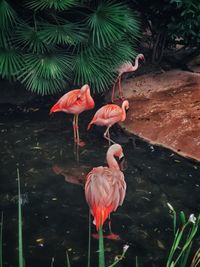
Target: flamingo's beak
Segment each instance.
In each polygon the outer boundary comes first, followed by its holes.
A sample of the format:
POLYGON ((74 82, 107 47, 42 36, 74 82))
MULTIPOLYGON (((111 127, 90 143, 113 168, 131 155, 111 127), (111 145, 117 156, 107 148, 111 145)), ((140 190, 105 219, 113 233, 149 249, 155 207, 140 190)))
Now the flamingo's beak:
POLYGON ((143 63, 145 63, 145 57, 143 57, 142 60, 143 63))
POLYGON ((121 171, 125 171, 127 168, 127 162, 124 156, 124 155, 120 158, 119 159, 119 166, 121 171))

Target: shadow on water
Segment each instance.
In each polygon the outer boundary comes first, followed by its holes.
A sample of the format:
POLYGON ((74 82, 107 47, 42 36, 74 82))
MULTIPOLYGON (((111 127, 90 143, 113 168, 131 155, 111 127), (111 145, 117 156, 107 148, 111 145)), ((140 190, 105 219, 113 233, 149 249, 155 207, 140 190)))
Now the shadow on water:
MULTIPOLYGON (((88 228, 88 208, 84 198, 83 186, 86 173, 94 166, 105 165, 105 155, 108 145, 101 137, 104 129, 95 127, 89 133, 84 130, 89 120, 86 115, 81 116, 83 122, 80 126, 81 137, 87 141, 87 145, 79 150, 79 162, 77 163, 73 145, 72 118, 61 113, 56 114, 53 118, 49 118, 47 113, 39 115, 18 116, 3 122, 7 118, 2 118, 0 126, 1 130, 1 155, 0 206, 4 213, 3 252, 4 266, 17 266, 17 193, 16 166, 20 170, 23 211, 23 234, 26 266, 32 267, 51 266, 51 260, 54 256, 54 267, 65 266, 65 253, 67 249, 73 266, 86 266, 87 260, 88 228)), ((177 211, 184 210, 187 215, 200 212, 200 192, 199 175, 200 165, 196 163, 178 156, 168 150, 148 144, 136 138, 134 143, 130 137, 124 136, 119 131, 116 136, 113 131, 111 136, 122 143, 128 164, 125 174, 127 185, 127 192, 124 204, 112 216, 113 231, 121 235, 121 241, 105 241, 106 258, 108 262, 112 262, 114 257, 121 253, 123 245, 128 243, 130 246, 125 259, 117 266, 130 267, 134 266, 134 259, 137 254, 140 267, 164 266, 173 237, 172 222, 166 202, 170 202, 177 211)), ((92 266, 97 266, 97 240, 92 240, 92 266)), ((200 241, 198 237, 195 245, 199 246, 200 241)), ((93 225, 91 230, 95 232, 93 225)))

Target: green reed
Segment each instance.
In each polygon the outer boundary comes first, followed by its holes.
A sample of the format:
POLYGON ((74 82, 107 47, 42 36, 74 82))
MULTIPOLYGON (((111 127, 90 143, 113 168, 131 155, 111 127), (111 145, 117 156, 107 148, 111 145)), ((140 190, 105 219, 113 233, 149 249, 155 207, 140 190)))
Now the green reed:
POLYGON ((1 212, 1 220, 0 235, 0 267, 3 267, 3 212, 1 212))
MULTIPOLYGON (((166 267, 174 267, 178 265, 181 267, 186 267, 188 262, 189 255, 191 254, 191 249, 193 242, 195 236, 198 230, 198 228, 200 224, 200 214, 196 219, 192 213, 186 221, 186 217, 183 211, 181 211, 179 216, 181 223, 180 227, 177 230, 176 224, 177 220, 177 216, 175 211, 171 205, 169 203, 169 207, 172 212, 173 216, 173 224, 175 232, 173 243, 168 256, 166 267)), ((199 253, 196 253, 190 266, 191 267, 197 267, 196 262, 198 265, 198 260, 200 260, 200 256, 199 253)))
POLYGON ((67 267, 71 267, 68 253, 66 250, 66 259, 67 267))
POLYGON ((23 259, 23 246, 22 229, 22 210, 21 205, 22 203, 21 196, 20 179, 19 170, 17 167, 17 171, 18 187, 18 263, 19 267, 23 267, 24 266, 23 259))
POLYGON ((97 267, 105 267, 105 259, 104 244, 104 240, 103 235, 102 224, 100 224, 99 233, 99 266, 97 267))

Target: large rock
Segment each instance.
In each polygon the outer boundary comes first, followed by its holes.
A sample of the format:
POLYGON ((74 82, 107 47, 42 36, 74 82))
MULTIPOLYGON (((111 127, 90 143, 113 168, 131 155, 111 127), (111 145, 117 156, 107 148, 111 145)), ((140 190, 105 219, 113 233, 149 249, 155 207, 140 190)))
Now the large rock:
POLYGON ((153 144, 158 144, 168 148, 184 156, 200 161, 200 74, 177 70, 162 73, 143 75, 127 81, 123 83, 124 95, 130 102, 130 110, 128 113, 126 121, 123 124, 127 130, 147 140, 153 144))

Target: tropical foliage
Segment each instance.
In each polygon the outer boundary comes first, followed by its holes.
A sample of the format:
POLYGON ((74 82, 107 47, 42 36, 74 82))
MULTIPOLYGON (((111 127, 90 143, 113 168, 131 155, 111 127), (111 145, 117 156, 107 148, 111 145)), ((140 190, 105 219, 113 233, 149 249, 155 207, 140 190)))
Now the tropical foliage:
POLYGON ((199 32, 200 24, 200 1, 198 0, 170 0, 170 2, 177 11, 177 15, 172 17, 171 23, 169 23, 168 27, 171 34, 171 36, 172 40, 176 40, 178 36, 181 40, 183 45, 200 47, 200 30, 199 32))
POLYGON ((4 0, 0 0, 0 77, 7 79, 18 79, 27 89, 40 94, 49 94, 66 89, 67 84, 80 85, 86 83, 90 85, 93 92, 102 92, 109 89, 116 75, 115 70, 122 62, 133 59, 136 54, 134 47, 136 41, 139 35, 139 29, 137 16, 123 1, 107 0, 102 1, 54 0, 26 0, 19 2, 4 0))
POLYGON ((159 63, 162 59, 165 49, 168 48, 173 49, 177 43, 189 48, 193 47, 199 50, 200 44, 200 34, 199 30, 200 26, 200 0, 158 0, 154 1, 142 0, 131 0, 132 8, 140 12, 143 25, 144 32, 146 32, 146 43, 152 51, 152 63, 159 63))

